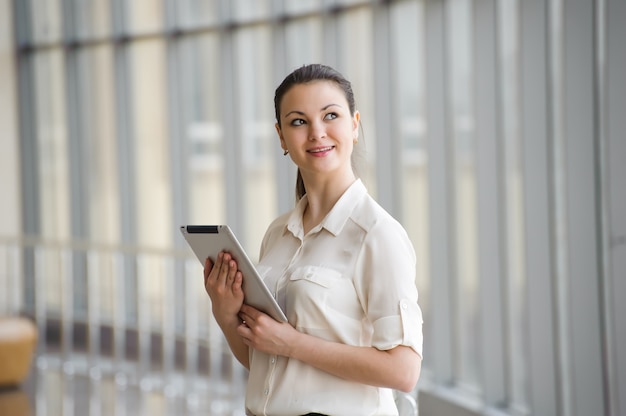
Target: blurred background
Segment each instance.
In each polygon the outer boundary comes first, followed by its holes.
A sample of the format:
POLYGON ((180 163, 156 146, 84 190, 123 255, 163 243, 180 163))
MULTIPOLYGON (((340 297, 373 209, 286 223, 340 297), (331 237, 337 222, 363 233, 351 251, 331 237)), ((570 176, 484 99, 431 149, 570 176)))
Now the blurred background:
POLYGON ((179 225, 229 223, 254 259, 269 221, 294 206, 295 168, 288 157, 283 157, 274 128, 273 92, 285 75, 303 64, 319 62, 333 66, 351 80, 362 119, 365 150, 361 174, 371 194, 406 227, 418 254, 416 282, 424 315, 424 359, 421 380, 409 399, 416 398, 420 415, 626 415, 626 157, 626 1, 615 0, 0 0, 0 316, 32 318, 39 333, 31 371, 18 389, 0 396, 19 395, 28 415, 154 414, 242 415, 246 372, 233 360, 214 320, 202 284, 202 269, 178 231, 179 225))

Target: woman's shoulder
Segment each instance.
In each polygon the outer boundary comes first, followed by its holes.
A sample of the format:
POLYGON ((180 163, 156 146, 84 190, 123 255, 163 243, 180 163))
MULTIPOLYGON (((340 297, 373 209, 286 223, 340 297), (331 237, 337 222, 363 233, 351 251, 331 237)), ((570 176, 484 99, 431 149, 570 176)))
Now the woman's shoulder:
POLYGON ((291 211, 282 214, 277 217, 271 222, 267 228, 265 233, 264 240, 266 240, 274 236, 283 234, 288 224, 291 213, 291 211))
POLYGON ((353 212, 351 218, 368 233, 380 229, 384 229, 393 232, 401 232, 403 235, 405 232, 404 228, 400 222, 395 218, 370 195, 367 194, 353 212))
POLYGON ((281 214, 273 220, 270 224, 267 229, 268 232, 273 231, 277 229, 281 229, 282 230, 287 226, 291 213, 291 211, 289 211, 282 214, 281 214))

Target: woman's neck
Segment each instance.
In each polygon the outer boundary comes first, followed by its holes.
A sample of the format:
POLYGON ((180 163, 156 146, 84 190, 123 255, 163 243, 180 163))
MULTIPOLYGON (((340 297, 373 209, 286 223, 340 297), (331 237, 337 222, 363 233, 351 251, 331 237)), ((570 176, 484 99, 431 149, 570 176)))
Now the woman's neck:
POLYGON ((304 233, 306 234, 323 220, 347 189, 353 184, 356 179, 353 173, 349 175, 344 175, 343 179, 317 180, 307 180, 303 177, 305 184, 307 203, 303 216, 304 233))

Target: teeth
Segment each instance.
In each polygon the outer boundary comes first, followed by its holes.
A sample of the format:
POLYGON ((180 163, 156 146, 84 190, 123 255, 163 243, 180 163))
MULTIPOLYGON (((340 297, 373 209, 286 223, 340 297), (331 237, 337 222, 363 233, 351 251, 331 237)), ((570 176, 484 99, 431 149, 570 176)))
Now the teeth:
POLYGON ((312 150, 310 151, 311 153, 315 153, 327 151, 332 149, 332 146, 329 146, 329 147, 318 149, 312 150))

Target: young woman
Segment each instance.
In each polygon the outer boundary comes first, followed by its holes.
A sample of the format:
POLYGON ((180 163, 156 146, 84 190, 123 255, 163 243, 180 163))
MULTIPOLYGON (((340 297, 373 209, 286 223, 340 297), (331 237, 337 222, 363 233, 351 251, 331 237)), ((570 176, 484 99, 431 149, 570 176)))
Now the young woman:
POLYGON ((282 149, 298 167, 297 203, 294 209, 273 221, 263 238, 258 269, 288 317, 289 323, 279 323, 267 315, 243 303, 242 276, 230 254, 222 253, 214 261, 207 259, 204 272, 205 286, 212 301, 213 313, 237 359, 249 370, 246 404, 246 414, 258 416, 331 415, 336 416, 397 415, 392 389, 408 392, 414 388, 420 374, 422 349, 422 319, 415 282, 415 252, 403 227, 374 201, 354 172, 351 161, 354 147, 358 141, 359 113, 356 109, 351 85, 340 73, 325 65, 308 65, 294 71, 277 87, 275 96, 276 128, 282 149))

